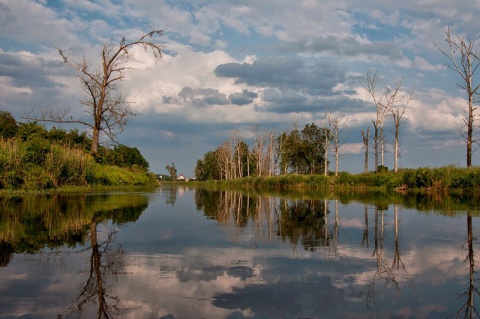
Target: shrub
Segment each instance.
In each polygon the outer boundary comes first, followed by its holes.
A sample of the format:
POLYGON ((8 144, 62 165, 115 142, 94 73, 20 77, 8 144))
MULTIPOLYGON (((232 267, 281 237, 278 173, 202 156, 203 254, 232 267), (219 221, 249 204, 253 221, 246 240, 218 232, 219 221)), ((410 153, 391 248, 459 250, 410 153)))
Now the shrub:
POLYGON ((50 143, 46 140, 40 137, 36 137, 24 142, 25 152, 25 156, 23 160, 26 163, 31 163, 39 165, 43 164, 45 160, 47 155, 50 151, 50 143))

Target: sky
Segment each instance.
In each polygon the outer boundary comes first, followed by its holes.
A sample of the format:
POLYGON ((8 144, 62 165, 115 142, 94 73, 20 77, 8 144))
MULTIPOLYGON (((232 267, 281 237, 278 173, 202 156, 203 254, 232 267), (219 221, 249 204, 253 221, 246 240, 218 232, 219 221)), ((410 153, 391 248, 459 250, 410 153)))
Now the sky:
MULTIPOLYGON (((364 147, 361 132, 372 126, 376 111, 371 95, 364 89, 367 70, 378 70, 376 85, 379 96, 401 80, 398 106, 404 105, 408 95, 413 92, 400 127, 400 168, 433 167, 447 165, 466 166, 466 146, 461 130, 467 104, 467 94, 458 87, 461 77, 446 66, 450 61, 438 49, 448 50, 445 40, 447 27, 455 35, 473 39, 480 35, 480 1, 413 0, 395 1, 367 0, 363 1, 343 0, 209 0, 54 0, 0 0, 0 110, 9 111, 19 122, 32 109, 40 107, 69 108, 75 115, 85 114, 79 100, 83 98, 81 86, 72 69, 63 62, 55 47, 67 48, 78 60, 84 57, 97 67, 104 41, 134 40, 153 27, 165 30, 159 41, 164 47, 162 59, 155 59, 149 51, 135 50, 120 88, 135 111, 139 113, 119 136, 118 143, 138 148, 150 164, 150 171, 167 174, 166 166, 174 163, 178 173, 193 177, 196 161, 228 140, 235 130, 251 146, 255 132, 286 132, 293 128, 295 122, 300 129, 307 124, 326 125, 328 116, 346 119, 342 131, 339 170, 354 173, 363 171, 364 147)), ((384 165, 393 168, 393 123, 388 117, 385 122, 387 146, 384 165)), ((479 152, 474 152, 473 165, 480 165, 479 152)), ((368 168, 373 171, 373 157, 368 168)))

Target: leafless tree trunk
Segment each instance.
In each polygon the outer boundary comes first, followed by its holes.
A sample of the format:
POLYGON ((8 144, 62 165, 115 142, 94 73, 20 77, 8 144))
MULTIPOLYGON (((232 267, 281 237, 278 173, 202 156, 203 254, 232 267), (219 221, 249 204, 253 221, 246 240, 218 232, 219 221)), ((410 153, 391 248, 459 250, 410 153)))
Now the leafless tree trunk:
POLYGON ((233 146, 232 155, 233 155, 232 162, 232 173, 233 178, 242 178, 243 176, 243 165, 242 160, 244 153, 244 149, 241 148, 242 137, 240 135, 238 130, 234 130, 233 132, 232 130, 231 143, 232 148, 233 146))
POLYGON ((370 133, 370 129, 371 128, 367 127, 367 132, 361 131, 362 136, 365 150, 364 161, 364 171, 365 173, 368 172, 368 165, 369 147, 370 133))
POLYGON ((340 140, 341 135, 343 130, 346 126, 346 122, 349 116, 343 115, 338 118, 333 117, 332 113, 328 113, 328 119, 329 125, 333 142, 333 150, 335 154, 335 176, 338 176, 339 166, 340 149, 343 144, 340 140))
POLYGON ((403 100, 404 97, 399 97, 400 92, 402 84, 402 80, 397 80, 393 89, 387 92, 385 89, 385 104, 381 104, 391 115, 393 119, 394 125, 394 133, 395 137, 394 146, 394 171, 397 172, 398 170, 399 144, 400 126, 404 121, 404 115, 410 101, 412 100, 413 92, 408 93, 405 97, 405 103, 399 106, 400 100, 403 100))
POLYGON ((277 134, 275 130, 266 133, 268 137, 267 158, 266 162, 268 163, 268 170, 269 176, 274 176, 275 174, 275 159, 276 139, 276 134, 277 134))
POLYGON ((384 165, 384 152, 385 140, 383 128, 383 124, 385 117, 386 113, 386 109, 383 107, 381 99, 382 98, 378 99, 376 91, 376 83, 377 79, 378 69, 374 71, 371 69, 367 69, 366 81, 364 84, 364 88, 369 92, 372 97, 374 104, 376 108, 376 118, 372 122, 374 126, 374 147, 375 167, 375 171, 379 170, 378 169, 380 159, 381 160, 380 165, 384 165))
POLYGON ((110 40, 104 43, 100 56, 101 66, 96 69, 92 69, 92 63, 85 58, 78 60, 71 56, 70 52, 59 47, 57 49, 64 62, 74 70, 86 95, 85 99, 80 101, 81 105, 85 106, 88 119, 76 119, 69 115, 70 109, 61 110, 50 107, 40 108, 38 115, 34 109, 23 118, 43 121, 62 123, 75 123, 84 125, 92 129, 92 153, 97 155, 101 132, 115 142, 117 136, 137 113, 129 107, 130 103, 125 100, 118 86, 119 81, 124 79, 128 61, 132 56, 132 50, 136 47, 141 47, 146 50, 150 49, 155 57, 162 57, 163 45, 152 41, 153 36, 163 36, 163 31, 154 29, 132 41, 128 41, 123 37, 118 44, 110 40))
POLYGON ((232 159, 230 141, 227 141, 222 144, 217 150, 217 159, 219 164, 220 170, 220 178, 221 180, 223 176, 223 179, 227 180, 231 178, 231 163, 232 165, 231 157, 232 159))
POLYGON ((329 165, 328 158, 330 143, 330 133, 328 129, 326 128, 324 128, 325 137, 324 144, 324 175, 327 176, 328 174, 328 167, 329 165))
POLYGON ((400 143, 399 145, 400 127, 401 123, 405 120, 403 118, 407 107, 408 107, 409 102, 412 98, 412 97, 411 93, 405 105, 401 107, 402 108, 397 107, 390 109, 391 114, 393 119, 395 128, 394 132, 395 136, 394 147, 394 172, 398 172, 398 162, 400 143))
POLYGON ((467 166, 469 169, 472 165, 473 144, 477 141, 473 136, 476 108, 474 105, 480 84, 474 84, 474 78, 477 72, 480 62, 478 49, 475 42, 480 38, 478 37, 472 40, 468 38, 466 39, 458 35, 452 36, 450 32, 450 28, 447 28, 445 41, 448 43, 448 51, 437 46, 440 52, 450 60, 451 64, 447 64, 446 66, 460 75, 462 82, 456 84, 462 89, 465 90, 468 96, 468 105, 467 114, 463 121, 466 128, 461 129, 462 135, 466 141, 467 149, 466 154, 467 166))

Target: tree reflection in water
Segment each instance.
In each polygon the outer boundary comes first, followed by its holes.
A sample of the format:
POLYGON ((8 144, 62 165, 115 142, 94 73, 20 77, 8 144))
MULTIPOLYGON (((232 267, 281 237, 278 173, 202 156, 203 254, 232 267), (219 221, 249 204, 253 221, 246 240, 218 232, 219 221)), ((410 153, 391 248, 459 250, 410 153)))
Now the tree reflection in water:
POLYGON ((480 291, 475 285, 478 280, 475 276, 476 276, 477 272, 475 270, 475 259, 473 245, 474 235, 473 237, 472 216, 472 212, 468 210, 467 215, 467 249, 468 253, 466 259, 468 263, 469 276, 468 289, 458 297, 461 298, 466 298, 465 302, 458 311, 450 316, 450 318, 480 318, 480 315, 474 304, 474 299, 475 295, 480 296, 480 291))
POLYGON ((121 247, 113 248, 115 231, 111 231, 107 234, 107 238, 103 242, 99 242, 97 227, 97 221, 92 221, 89 226, 90 247, 84 250, 91 250, 89 261, 89 275, 79 294, 78 293, 76 304, 57 317, 62 318, 75 314, 78 316, 82 313, 84 306, 91 303, 97 305, 97 314, 96 318, 116 318, 121 314, 122 310, 119 305, 120 300, 115 296, 109 293, 110 284, 108 282, 108 276, 116 277, 119 273, 118 270, 123 268, 121 259, 117 257, 123 253, 121 247))
MULTIPOLYGON (((394 256, 391 262, 384 253, 385 227, 385 211, 389 208, 381 205, 375 205, 374 243, 374 250, 372 254, 376 261, 376 266, 373 278, 368 286, 367 298, 368 306, 372 306, 376 307, 376 296, 375 291, 377 282, 380 281, 386 286, 393 284, 397 293, 401 295, 401 291, 400 282, 398 278, 402 278, 407 272, 400 255, 399 242, 399 231, 398 204, 393 204, 394 212, 394 231, 395 243, 394 256), (399 273, 401 272, 405 273, 403 275, 399 273)), ((368 217, 365 215, 365 229, 368 229, 368 217)), ((365 241, 365 236, 368 236, 368 230, 366 230, 363 237, 362 244, 363 245, 365 241)), ((368 244, 368 239, 366 241, 368 244)))
POLYGON ((72 316, 80 317, 84 311, 91 311, 92 306, 96 308, 96 318, 117 318, 121 311, 119 307, 120 300, 109 291, 114 278, 123 267, 120 256, 124 253, 122 248, 113 241, 116 230, 112 230, 105 234, 97 230, 98 224, 110 221, 114 224, 119 225, 137 220, 142 213, 148 206, 148 199, 145 195, 119 194, 65 195, 58 194, 54 195, 0 199, 0 210, 2 214, 0 220, 0 266, 6 267, 14 253, 37 253, 41 252, 46 256, 62 254, 83 254, 88 251, 88 277, 81 287, 74 306, 70 307, 57 317, 64 318, 72 316), (66 252, 59 250, 65 246, 72 248, 78 245, 83 245, 86 240, 90 240, 90 246, 74 253, 70 249, 66 252), (44 248, 50 248, 54 252, 43 252, 44 248))

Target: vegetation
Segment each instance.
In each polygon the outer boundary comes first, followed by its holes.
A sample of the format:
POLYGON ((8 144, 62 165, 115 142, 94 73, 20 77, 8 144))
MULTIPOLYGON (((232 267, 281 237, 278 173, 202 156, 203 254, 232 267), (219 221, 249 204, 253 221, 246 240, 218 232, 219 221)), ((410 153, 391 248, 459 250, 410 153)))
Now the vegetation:
POLYGON ((431 192, 446 192, 450 191, 473 192, 480 190, 480 167, 462 168, 454 166, 447 166, 445 167, 433 168, 423 167, 416 169, 402 169, 397 172, 389 171, 380 166, 379 172, 372 172, 357 174, 352 174, 345 172, 340 172, 337 177, 332 175, 326 176, 317 174, 312 175, 289 174, 270 177, 248 177, 241 179, 216 181, 212 180, 208 184, 233 186, 241 188, 258 189, 288 190, 303 189, 352 189, 363 190, 368 189, 391 190, 395 189, 402 190, 423 190, 431 192))
POLYGON ((232 134, 232 138, 213 151, 207 152, 202 159, 197 161, 195 171, 197 179, 203 181, 212 179, 217 180, 229 180, 253 176, 275 176, 277 166, 283 174, 291 173, 304 174, 321 174, 325 169, 326 162, 325 151, 325 140, 328 133, 328 128, 321 128, 312 123, 307 125, 300 131, 295 126, 292 130, 276 136, 276 132, 256 132, 252 149, 236 134, 232 134))
POLYGON ((69 131, 54 127, 48 131, 44 126, 34 122, 21 123, 17 124, 8 112, 2 112, 0 116, 0 122, 8 118, 10 124, 8 132, 16 132, 13 136, 9 133, 0 138, 0 190, 15 190, 36 191, 78 186, 86 187, 97 186, 113 186, 150 185, 156 180, 155 176, 147 171, 149 165, 137 148, 131 148, 124 145, 118 145, 111 149, 101 146, 98 157, 94 158, 90 153, 91 140, 84 133, 80 133, 75 129, 69 131))

